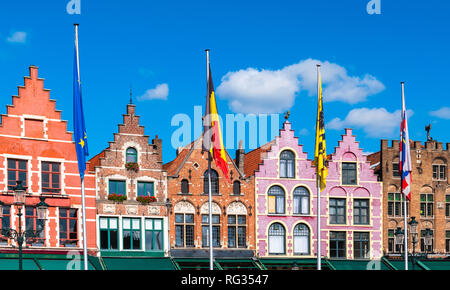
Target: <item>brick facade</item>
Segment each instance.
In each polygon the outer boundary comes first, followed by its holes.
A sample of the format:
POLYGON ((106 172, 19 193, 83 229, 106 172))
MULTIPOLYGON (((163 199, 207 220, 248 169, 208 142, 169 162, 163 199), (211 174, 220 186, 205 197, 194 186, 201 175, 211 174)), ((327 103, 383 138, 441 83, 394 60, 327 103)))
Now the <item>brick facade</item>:
MULTIPOLYGON (((0 187, 2 191, 0 200, 9 207, 2 218, 5 225, 9 218, 11 229, 18 229, 18 207, 13 205, 13 191, 6 185, 13 185, 16 179, 26 180, 27 192, 26 207, 33 208, 39 201, 40 196, 46 197, 45 202, 49 205, 45 227, 45 240, 43 244, 34 244, 30 246, 32 250, 80 250, 83 245, 82 237, 81 182, 79 176, 75 144, 72 140, 72 133, 67 131, 67 121, 61 120, 61 111, 55 109, 55 101, 50 99, 50 91, 44 88, 44 80, 38 77, 38 68, 32 65, 29 69, 31 75, 25 77, 25 86, 19 86, 18 96, 13 96, 12 105, 7 105, 7 115, 2 115, 0 130, 0 187), (76 209, 76 216, 69 224, 67 220, 61 218, 65 209, 76 209), (70 236, 73 243, 64 243, 61 237, 65 237, 66 228, 73 232, 70 236), (48 163, 51 163, 53 174, 44 174, 48 169, 48 163), (16 169, 21 167, 25 170, 18 174, 16 169), (43 178, 51 178, 48 183, 43 178)), ((85 172, 85 181, 87 240, 87 246, 90 253, 96 252, 96 237, 95 182, 93 174, 85 172)), ((9 248, 17 243, 2 238, 0 247, 9 248)), ((26 226, 26 210, 22 209, 22 231, 26 226)))
MULTIPOLYGON (((421 231, 427 229, 433 230, 433 249, 427 252, 435 254, 429 256, 446 256, 450 253, 447 245, 450 235, 450 218, 449 214, 450 190, 448 179, 448 161, 450 157, 450 143, 447 143, 445 151, 442 143, 431 139, 424 144, 420 142, 410 142, 412 167, 411 201, 408 206, 409 210, 408 223, 413 215, 418 223, 418 242, 415 249, 417 254, 422 252, 421 245, 421 231), (443 168, 443 176, 433 176, 433 169, 436 165, 443 168), (425 199, 421 201, 421 195, 425 199)), ((393 173, 393 166, 399 162, 399 142, 394 140, 389 147, 388 140, 381 140, 381 150, 377 160, 372 161, 377 168, 380 180, 383 181, 383 203, 384 213, 383 242, 385 254, 399 254, 395 247, 393 233, 397 227, 404 228, 403 212, 400 208, 396 209, 401 202, 396 201, 395 193, 400 193, 400 176, 393 173)), ((408 248, 412 252, 412 241, 410 236, 408 248)))
MULTIPOLYGON (((168 194, 173 206, 170 215, 170 230, 171 252, 172 256, 180 256, 207 257, 209 247, 203 247, 202 238, 202 215, 208 214, 208 196, 204 188, 204 175, 208 168, 207 152, 202 153, 201 146, 201 137, 190 144, 177 150, 177 157, 172 161, 164 165, 168 175, 168 194), (179 231, 182 224, 175 222, 176 214, 193 214, 193 245, 189 246, 189 241, 177 247, 176 234, 176 223, 179 231), (181 184, 183 180, 189 185, 186 192, 182 193, 181 184)), ((213 196, 213 214, 219 214, 220 246, 216 247, 216 256, 229 257, 238 257, 244 255, 252 255, 255 245, 254 222, 254 207, 253 178, 244 176, 242 171, 235 164, 227 152, 227 158, 230 178, 232 182, 231 185, 223 175, 221 170, 217 168, 214 161, 212 161, 212 168, 218 175, 218 194, 213 196), (228 233, 230 226, 228 220, 230 215, 241 215, 246 217, 245 225, 245 244, 241 247, 228 240, 228 233), (240 195, 233 194, 233 182, 240 182, 240 195)))
POLYGON ((127 112, 123 117, 123 124, 120 124, 118 133, 114 133, 114 141, 109 142, 109 147, 91 159, 90 170, 95 171, 96 181, 97 203, 96 207, 98 218, 97 232, 104 228, 102 224, 102 219, 113 219, 117 221, 118 241, 116 246, 110 245, 106 248, 102 246, 100 234, 97 242, 98 248, 103 251, 132 251, 143 254, 168 255, 168 237, 167 232, 168 226, 166 208, 167 191, 166 174, 162 167, 162 140, 156 136, 149 144, 149 136, 145 135, 143 126, 139 125, 139 117, 135 113, 135 105, 127 104, 127 112), (137 231, 139 236, 139 242, 129 246, 126 234, 128 227, 128 221, 139 221, 139 227, 137 231), (151 237, 146 235, 147 230, 154 230, 154 226, 147 223, 155 220, 162 225, 162 229, 158 226, 162 231, 162 245, 155 243, 156 236, 151 237), (146 196, 154 195, 157 201, 147 204, 137 201, 139 194, 146 196), (118 201, 108 200, 108 195, 113 193, 126 195, 126 201, 118 201), (126 164, 134 158, 139 170, 126 169, 126 164), (127 150, 131 150, 135 155, 131 154, 127 160, 127 150))

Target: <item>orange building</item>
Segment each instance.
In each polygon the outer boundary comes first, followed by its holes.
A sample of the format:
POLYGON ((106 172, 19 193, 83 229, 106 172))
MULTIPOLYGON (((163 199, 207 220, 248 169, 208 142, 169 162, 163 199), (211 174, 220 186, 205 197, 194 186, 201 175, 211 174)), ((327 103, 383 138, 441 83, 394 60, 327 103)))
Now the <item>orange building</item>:
MULTIPOLYGON (((175 258, 209 258, 208 225, 209 212, 208 203, 208 165, 207 152, 202 153, 201 137, 190 144, 177 150, 177 158, 163 166, 167 171, 168 196, 173 205, 170 215, 170 226, 171 256, 175 258)), ((228 182, 219 168, 212 162, 211 184, 213 201, 212 206, 213 241, 215 259, 226 258, 248 258, 253 256, 255 247, 254 202, 254 192, 253 177, 244 176, 243 167, 244 152, 241 148, 237 153, 236 164, 227 152, 227 158, 230 178, 232 183, 228 182)))
MULTIPOLYGON (((46 197, 45 201, 49 206, 46 219, 43 225, 43 229, 38 238, 26 241, 28 248, 23 252, 44 253, 62 253, 75 250, 81 252, 83 245, 81 197, 81 183, 79 175, 75 145, 73 141, 72 133, 67 131, 67 121, 61 120, 61 111, 55 109, 55 101, 50 99, 50 91, 44 88, 44 80, 38 77, 38 68, 32 65, 29 69, 31 75, 25 77, 25 85, 18 88, 18 96, 13 96, 11 105, 7 105, 7 114, 1 116, 0 135, 0 186, 1 192, 0 201, 5 203, 1 225, 2 229, 18 229, 18 207, 13 205, 14 199, 12 188, 16 185, 16 180, 21 180, 26 188, 26 202, 22 210, 22 230, 36 230, 39 226, 36 214, 36 206, 40 201, 40 197, 46 197)), ((87 238, 87 246, 90 254, 96 251, 96 235, 95 179, 93 174, 87 173, 85 177, 87 238)), ((17 252, 11 246, 17 246, 16 241, 0 235, 0 252, 17 252)))

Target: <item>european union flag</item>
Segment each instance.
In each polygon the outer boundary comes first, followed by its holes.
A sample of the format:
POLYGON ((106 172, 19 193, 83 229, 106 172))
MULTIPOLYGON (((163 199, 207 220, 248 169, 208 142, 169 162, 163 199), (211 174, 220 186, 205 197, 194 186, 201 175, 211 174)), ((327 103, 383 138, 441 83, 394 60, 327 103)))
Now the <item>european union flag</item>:
POLYGON ((73 106, 74 110, 73 114, 74 118, 74 139, 76 147, 77 157, 79 170, 80 174, 80 178, 83 179, 86 166, 86 156, 88 156, 88 152, 87 137, 82 104, 81 87, 79 68, 78 38, 78 26, 75 26, 75 45, 74 68, 74 73, 73 96, 73 106))

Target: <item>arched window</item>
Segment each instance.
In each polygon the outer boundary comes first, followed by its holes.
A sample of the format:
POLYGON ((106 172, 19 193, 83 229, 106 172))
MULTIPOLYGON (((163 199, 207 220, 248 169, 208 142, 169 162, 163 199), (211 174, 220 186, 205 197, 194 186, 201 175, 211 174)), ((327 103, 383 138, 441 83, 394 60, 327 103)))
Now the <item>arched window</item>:
POLYGON ((270 226, 268 233, 269 238, 268 242, 269 246, 268 248, 269 254, 272 254, 276 255, 285 254, 285 230, 283 226, 279 223, 275 223, 270 226))
POLYGON ((135 148, 134 148, 131 147, 126 150, 126 163, 132 163, 130 162, 137 163, 137 152, 135 148))
POLYGON ((309 214, 310 204, 310 195, 308 189, 302 186, 301 187, 297 187, 294 191, 293 196, 293 210, 294 214, 305 214, 305 215, 309 214))
POLYGON ((241 193, 241 186, 240 182, 236 180, 235 182, 234 180, 233 187, 233 194, 236 195, 240 195, 241 193))
POLYGON ((295 156, 293 152, 289 150, 284 150, 280 155, 280 178, 294 178, 295 176, 295 156))
POLYGON ((270 188, 268 192, 268 204, 269 214, 284 214, 285 212, 285 191, 279 186, 275 185, 270 188))
POLYGON ((189 181, 187 179, 183 179, 181 182, 181 193, 184 194, 188 194, 189 192, 189 181))
POLYGON ((309 255, 310 253, 310 232, 308 227, 304 224, 298 224, 294 229, 294 254, 299 255, 309 255))
MULTIPOLYGON (((218 174, 215 170, 211 169, 211 185, 212 195, 218 195, 219 193, 219 180, 218 174)), ((209 178, 208 174, 208 170, 206 170, 204 174, 204 192, 205 194, 209 194, 209 181, 208 183, 209 178)))

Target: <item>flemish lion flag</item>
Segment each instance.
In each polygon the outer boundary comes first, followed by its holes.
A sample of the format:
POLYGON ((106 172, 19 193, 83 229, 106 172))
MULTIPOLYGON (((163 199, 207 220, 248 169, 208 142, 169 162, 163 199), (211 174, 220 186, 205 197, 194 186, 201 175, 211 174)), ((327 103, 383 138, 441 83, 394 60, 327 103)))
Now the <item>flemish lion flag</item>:
POLYGON ((223 141, 220 124, 217 108, 210 66, 208 66, 209 71, 207 103, 206 108, 205 115, 207 122, 205 126, 205 133, 204 138, 208 139, 208 136, 211 136, 211 142, 207 142, 210 140, 204 140, 204 145, 205 149, 210 150, 212 156, 215 161, 217 167, 219 167, 229 182, 231 181, 228 175, 228 166, 227 162, 225 149, 223 143, 223 141))
POLYGON ((328 172, 325 162, 327 159, 326 149, 325 134, 324 118, 323 109, 322 95, 321 78, 319 68, 318 69, 318 107, 316 125, 315 155, 314 164, 317 169, 317 176, 319 183, 320 190, 324 190, 326 186, 326 179, 328 172))

